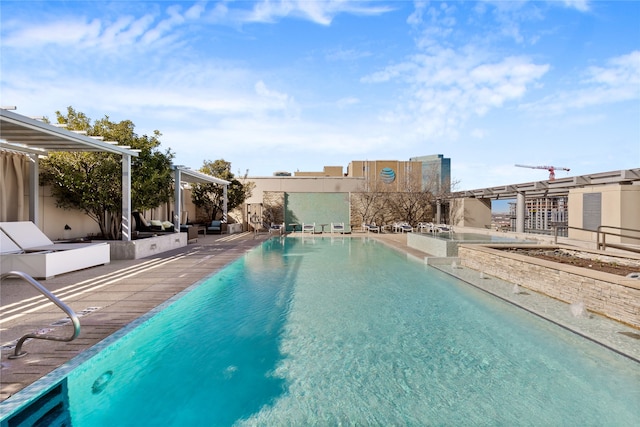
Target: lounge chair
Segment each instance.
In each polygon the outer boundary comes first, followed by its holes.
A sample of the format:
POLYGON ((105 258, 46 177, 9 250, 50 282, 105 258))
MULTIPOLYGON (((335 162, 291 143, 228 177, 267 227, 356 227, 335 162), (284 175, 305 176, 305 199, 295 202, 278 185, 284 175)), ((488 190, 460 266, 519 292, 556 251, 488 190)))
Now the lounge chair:
POLYGON ((271 223, 270 227, 268 228, 269 234, 280 234, 280 235, 284 234, 285 229, 285 225, 284 223, 278 224, 271 223))
POLYGON ((367 232, 377 232, 379 233, 381 229, 380 229, 379 225, 378 227, 374 221, 373 223, 367 224, 363 224, 363 229, 367 232))
POLYGON ((400 232, 402 233, 407 232, 411 232, 413 231, 413 227, 406 222, 395 222, 392 227, 394 232, 400 232))
POLYGON ((154 220, 149 221, 139 212, 135 211, 131 212, 136 224, 136 231, 141 232, 172 232, 176 230, 174 224, 168 221, 164 221, 154 220))
POLYGON ((401 233, 408 232, 413 232, 413 227, 409 224, 405 222, 403 223, 401 223, 399 228, 401 233))
POLYGON ((420 222, 417 225, 418 230, 421 234, 425 229, 427 232, 431 232, 433 229, 433 225, 432 223, 420 222))
POLYGON ((341 234, 345 233, 345 228, 344 223, 331 223, 331 233, 341 233, 341 234))
POLYGON ((218 220, 213 220, 207 228, 206 232, 211 233, 223 234, 222 233, 222 221, 218 220))
POLYGON ((311 234, 315 233, 315 223, 309 224, 307 224, 303 223, 302 228, 302 233, 311 233, 311 234))
POLYGON ((453 232, 453 227, 445 224, 439 224, 434 226, 434 231, 439 232, 453 232))
POLYGON ((50 278, 56 275, 91 267, 110 263, 110 246, 107 242, 95 243, 60 243, 54 244, 33 222, 26 221, 22 222, 0 222, 0 229, 2 233, 0 237, 1 261, 0 259, 1 274, 10 271, 21 271, 35 278, 50 278))

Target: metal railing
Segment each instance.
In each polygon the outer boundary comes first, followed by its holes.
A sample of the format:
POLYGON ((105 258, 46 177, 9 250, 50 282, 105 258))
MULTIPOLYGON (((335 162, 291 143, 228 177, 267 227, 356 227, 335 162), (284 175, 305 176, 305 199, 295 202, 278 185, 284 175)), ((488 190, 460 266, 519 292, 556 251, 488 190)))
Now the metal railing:
POLYGON ((73 332, 72 336, 66 338, 52 335, 30 333, 23 336, 17 342, 14 353, 8 357, 11 359, 19 358, 24 356, 28 353, 22 351, 22 347, 25 341, 30 338, 56 341, 69 342, 77 338, 80 332, 80 323, 78 318, 74 311, 28 274, 20 271, 10 271, 7 273, 0 275, 0 280, 11 277, 15 277, 23 279, 37 289, 46 297, 64 311, 71 320, 73 324, 73 332))
MULTIPOLYGON (((627 239, 632 239, 637 240, 640 244, 640 230, 628 228, 610 226, 606 226, 600 225, 597 230, 597 248, 599 249, 606 250, 607 245, 606 240, 607 235, 620 237, 627 239), (621 232, 620 233, 601 230, 604 228, 616 230, 621 232), (636 233, 636 235, 623 234, 622 231, 636 233), (602 236, 602 242, 600 239, 602 236)), ((636 252, 640 252, 640 249, 632 248, 625 245, 613 244, 608 244, 608 246, 620 249, 623 249, 636 252)))
POLYGON ((606 250, 607 246, 610 247, 640 253, 640 248, 636 248, 628 245, 606 243, 606 237, 607 235, 636 240, 640 243, 640 230, 636 229, 618 227, 602 225, 597 228, 597 230, 574 227, 563 225, 553 225, 554 244, 556 244, 559 236, 559 229, 584 231, 592 233, 596 233, 596 248, 599 250, 606 250), (621 231, 635 233, 638 235, 631 235, 627 233, 620 233, 601 230, 605 228, 621 231))

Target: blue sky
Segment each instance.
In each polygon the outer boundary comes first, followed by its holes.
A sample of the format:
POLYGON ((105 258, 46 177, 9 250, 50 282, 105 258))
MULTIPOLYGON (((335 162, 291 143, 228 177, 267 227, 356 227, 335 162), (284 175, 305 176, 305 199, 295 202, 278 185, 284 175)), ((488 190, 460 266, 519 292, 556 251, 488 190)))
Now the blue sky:
POLYGON ((175 163, 198 169, 204 160, 224 159, 231 162, 233 173, 249 171, 249 176, 269 176, 275 171, 321 171, 324 165, 346 167, 351 160, 406 160, 413 156, 441 154, 452 159, 452 178, 462 190, 547 179, 547 171, 514 167, 518 164, 568 167, 572 171, 556 173, 560 177, 640 167, 640 1, 486 1, 478 2, 330 1, 0 1, 0 104, 17 106, 17 114, 53 117, 69 105, 95 119, 108 115, 113 121, 132 119, 139 134, 161 130, 163 145, 176 153, 175 163))

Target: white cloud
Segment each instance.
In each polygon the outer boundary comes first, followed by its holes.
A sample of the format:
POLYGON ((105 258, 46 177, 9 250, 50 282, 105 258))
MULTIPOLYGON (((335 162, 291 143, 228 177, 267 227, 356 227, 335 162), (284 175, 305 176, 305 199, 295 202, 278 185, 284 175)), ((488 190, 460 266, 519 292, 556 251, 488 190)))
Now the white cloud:
POLYGON ((587 0, 563 0, 563 4, 567 7, 569 8, 573 8, 581 12, 588 12, 590 9, 590 2, 587 0))
POLYGON ((236 18, 243 22, 252 22, 273 23, 282 18, 291 17, 308 20, 317 24, 326 26, 330 25, 334 17, 341 13, 346 13, 358 15, 377 15, 389 12, 392 8, 373 1, 328 0, 322 1, 294 0, 263 0, 255 5, 251 11, 240 15, 235 13, 236 18))
POLYGON ((410 119, 425 138, 444 137, 455 139, 458 135, 458 128, 466 123, 467 119, 473 115, 482 116, 491 110, 502 106, 507 102, 522 98, 529 87, 541 79, 549 71, 549 64, 535 64, 527 57, 509 57, 493 62, 485 62, 484 55, 468 54, 478 50, 470 49, 463 49, 456 51, 449 49, 441 49, 437 51, 430 49, 435 53, 415 55, 403 63, 393 65, 363 78, 363 82, 378 83, 393 81, 402 81, 410 84, 410 89, 400 101, 396 111, 387 117, 410 119))
POLYGON ((605 66, 592 66, 583 71, 583 78, 579 80, 579 86, 572 90, 563 90, 546 97, 539 101, 523 105, 522 109, 542 114, 562 114, 570 110, 582 109, 595 106, 640 99, 640 51, 634 51, 628 54, 609 59, 605 66))

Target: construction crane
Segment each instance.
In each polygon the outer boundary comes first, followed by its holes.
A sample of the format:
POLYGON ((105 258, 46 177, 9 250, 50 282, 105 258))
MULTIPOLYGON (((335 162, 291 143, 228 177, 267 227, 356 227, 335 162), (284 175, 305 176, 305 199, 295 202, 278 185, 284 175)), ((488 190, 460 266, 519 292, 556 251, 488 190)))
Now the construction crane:
POLYGON ((553 181, 555 178, 555 171, 558 170, 570 171, 570 168, 551 166, 533 166, 521 165, 517 164, 514 166, 519 167, 529 168, 536 169, 543 169, 549 171, 549 181, 553 181))

